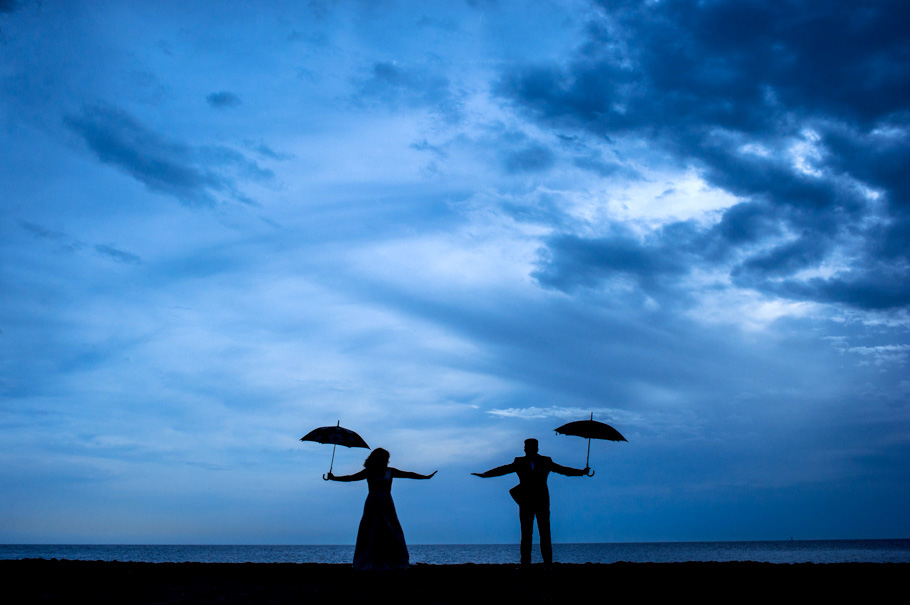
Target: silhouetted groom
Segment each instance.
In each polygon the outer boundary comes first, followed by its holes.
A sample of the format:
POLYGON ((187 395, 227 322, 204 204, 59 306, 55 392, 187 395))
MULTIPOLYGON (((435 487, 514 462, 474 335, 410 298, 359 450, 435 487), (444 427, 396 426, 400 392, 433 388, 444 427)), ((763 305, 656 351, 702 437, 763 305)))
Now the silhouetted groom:
POLYGON ((577 469, 556 464, 549 457, 538 455, 538 441, 534 438, 525 440, 524 445, 525 456, 515 458, 512 463, 492 469, 483 473, 471 473, 483 478, 500 476, 516 472, 521 483, 510 491, 513 497, 519 505, 519 511, 521 530, 521 565, 530 565, 533 527, 535 515, 537 520, 542 558, 546 565, 552 565, 552 549, 550 531, 549 495, 546 478, 551 471, 568 476, 585 476, 589 469, 577 469))

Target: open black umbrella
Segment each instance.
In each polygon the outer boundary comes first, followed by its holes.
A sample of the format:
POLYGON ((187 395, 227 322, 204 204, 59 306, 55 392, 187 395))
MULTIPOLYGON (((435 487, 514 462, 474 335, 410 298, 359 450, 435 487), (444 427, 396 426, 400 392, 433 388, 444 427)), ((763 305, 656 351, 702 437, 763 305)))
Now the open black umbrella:
MULTIPOLYGON (((616 429, 609 425, 593 420, 593 412, 589 420, 574 421, 555 429, 555 433, 567 435, 583 437, 588 439, 587 457, 585 466, 588 467, 590 452, 590 443, 591 439, 596 439, 614 441, 627 441, 616 429)), ((593 475, 594 471, 590 469, 589 476, 593 475)))
MULTIPOLYGON (((337 426, 333 427, 330 426, 315 428, 299 440, 304 441, 311 441, 323 444, 333 444, 333 451, 329 474, 331 473, 333 465, 336 446, 340 445, 351 448, 354 447, 370 449, 366 442, 355 432, 349 429, 340 426, 339 420, 337 426)), ((323 478, 328 480, 324 473, 323 478)))

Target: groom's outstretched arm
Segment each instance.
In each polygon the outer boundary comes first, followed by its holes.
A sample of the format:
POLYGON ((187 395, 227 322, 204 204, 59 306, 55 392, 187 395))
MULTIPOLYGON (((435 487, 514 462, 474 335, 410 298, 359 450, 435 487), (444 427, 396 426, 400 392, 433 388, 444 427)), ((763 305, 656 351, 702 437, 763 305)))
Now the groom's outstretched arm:
POLYGON ((472 474, 483 478, 487 478, 501 476, 514 472, 515 473, 514 462, 509 464, 498 467, 495 468, 482 473, 472 473, 472 474))
POLYGON ((570 467, 563 466, 551 461, 550 468, 551 472, 553 472, 567 476, 583 476, 587 474, 589 468, 582 469, 578 469, 570 467))

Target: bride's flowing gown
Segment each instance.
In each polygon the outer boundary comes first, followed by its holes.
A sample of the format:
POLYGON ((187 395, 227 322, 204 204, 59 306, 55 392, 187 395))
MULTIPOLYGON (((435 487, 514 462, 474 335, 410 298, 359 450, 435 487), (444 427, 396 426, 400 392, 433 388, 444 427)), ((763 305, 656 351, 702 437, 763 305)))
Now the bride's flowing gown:
POLYGON ((363 516, 359 526, 353 564, 356 570, 382 570, 408 568, 409 556, 403 533, 391 495, 392 469, 388 467, 384 475, 377 477, 367 477, 369 493, 364 506, 363 516))

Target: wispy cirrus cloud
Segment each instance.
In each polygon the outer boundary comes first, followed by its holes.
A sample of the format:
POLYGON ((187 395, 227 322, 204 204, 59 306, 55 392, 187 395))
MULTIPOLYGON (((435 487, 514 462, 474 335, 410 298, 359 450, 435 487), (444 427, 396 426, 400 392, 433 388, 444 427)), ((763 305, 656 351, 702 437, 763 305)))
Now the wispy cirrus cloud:
POLYGON ((141 258, 136 255, 109 245, 103 244, 99 244, 94 247, 95 251, 106 257, 117 262, 127 264, 141 264, 141 258))
POLYGON ((861 346, 855 346, 847 348, 841 350, 864 357, 867 361, 862 363, 871 363, 875 365, 880 366, 887 364, 894 364, 905 365, 910 359, 910 345, 904 344, 893 345, 861 346))
POLYGON ((532 419, 543 419, 550 418, 583 420, 593 413, 597 416, 603 418, 612 418, 616 415, 626 417, 632 416, 627 411, 604 408, 590 409, 586 408, 553 406, 545 407, 538 407, 533 406, 524 408, 515 408, 493 409, 486 411, 490 415, 505 418, 532 419))
POLYGON ((488 415, 504 420, 535 421, 553 419, 554 427, 558 423, 590 419, 592 415, 594 420, 609 424, 628 437, 631 431, 643 431, 651 433, 666 432, 681 434, 688 433, 698 429, 702 423, 693 415, 682 410, 643 412, 614 408, 599 407, 585 408, 569 406, 555 406, 541 407, 531 406, 524 408, 517 407, 509 408, 495 408, 486 411, 488 415))
POLYGON ((67 241, 71 239, 70 236, 63 232, 50 229, 32 222, 21 220, 19 222, 21 227, 34 236, 41 239, 46 239, 56 241, 67 241))
MULTIPOLYGON (((87 247, 86 243, 64 232, 50 229, 36 223, 20 220, 19 223, 21 227, 35 238, 59 244, 59 250, 65 252, 75 252, 83 250, 87 247)), ((142 263, 142 259, 137 255, 108 244, 97 244, 92 247, 94 251, 103 257, 116 262, 135 265, 142 263)))

